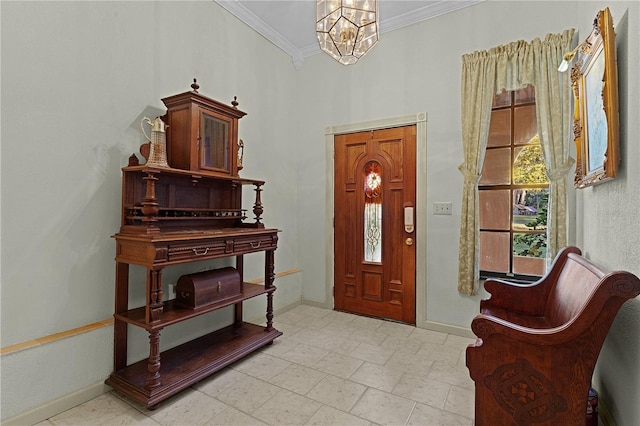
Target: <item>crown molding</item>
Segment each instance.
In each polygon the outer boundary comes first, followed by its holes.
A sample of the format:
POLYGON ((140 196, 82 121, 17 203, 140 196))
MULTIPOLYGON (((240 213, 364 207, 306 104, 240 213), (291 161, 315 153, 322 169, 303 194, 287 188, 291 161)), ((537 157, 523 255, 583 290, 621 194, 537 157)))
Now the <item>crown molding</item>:
MULTIPOLYGON (((297 48, 276 30, 235 0, 213 0, 219 5, 290 56, 296 70, 300 69, 306 57, 321 53, 319 45, 315 43, 301 48, 297 48)), ((482 2, 487 0, 442 0, 438 2, 392 18, 380 20, 380 34, 392 31, 430 19, 482 2)))
POLYGON ((304 59, 301 54, 299 49, 291 43, 275 29, 267 24, 261 19, 250 11, 237 1, 221 0, 213 0, 219 5, 267 39, 269 41, 289 55, 290 55, 296 69, 300 68, 304 59))
POLYGON ((392 31, 427 20, 479 3, 487 0, 462 0, 450 1, 442 0, 438 2, 395 17, 380 20, 380 34, 392 31))

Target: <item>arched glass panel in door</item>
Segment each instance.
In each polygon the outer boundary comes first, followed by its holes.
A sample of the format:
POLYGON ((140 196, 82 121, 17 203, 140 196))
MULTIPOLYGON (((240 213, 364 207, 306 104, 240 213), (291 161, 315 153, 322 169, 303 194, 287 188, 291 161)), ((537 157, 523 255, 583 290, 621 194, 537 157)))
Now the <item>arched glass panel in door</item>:
POLYGON ((368 262, 382 263, 382 204, 383 200, 382 193, 382 176, 380 164, 374 161, 370 161, 365 165, 364 172, 364 228, 364 260, 368 262))

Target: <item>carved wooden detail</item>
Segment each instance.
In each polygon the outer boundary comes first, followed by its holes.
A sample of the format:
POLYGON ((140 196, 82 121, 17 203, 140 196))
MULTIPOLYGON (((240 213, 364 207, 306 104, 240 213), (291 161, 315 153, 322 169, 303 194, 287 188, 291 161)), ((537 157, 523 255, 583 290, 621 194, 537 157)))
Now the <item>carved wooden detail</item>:
MULTIPOLYGON (((168 108, 167 115, 162 118, 169 121, 168 141, 168 168, 142 164, 133 154, 122 171, 122 203, 120 231, 114 237, 116 241, 116 268, 114 330, 114 370, 105 383, 152 410, 160 402, 269 343, 283 333, 273 327, 274 259, 279 230, 268 228, 262 223, 263 206, 260 195, 264 181, 239 178, 238 173, 237 121, 246 114, 238 110, 236 99, 230 107, 205 97, 198 92, 199 86, 194 78, 191 91, 163 99, 168 108), (241 283, 239 292, 203 305, 187 307, 174 300, 167 300, 162 280, 163 270, 174 265, 217 259, 234 256, 241 283), (225 307, 234 309, 233 325, 215 331, 166 351, 161 351, 160 332, 167 327, 225 307), (149 332, 149 358, 130 364, 127 360, 128 326, 136 326, 149 332), (133 283, 146 285, 146 304, 133 309, 129 307, 129 264, 140 265, 147 268, 146 283, 133 283), (249 253, 265 253, 265 284, 261 285, 243 282, 243 256, 249 253), (243 301, 258 296, 266 296, 266 327, 245 323, 242 315, 243 301), (245 222, 247 210, 242 208, 242 186, 255 186, 254 223, 245 222), (221 141, 222 148, 215 145, 221 141)), ((140 150, 147 159, 149 149, 143 145, 140 150)))
POLYGON ((619 271, 607 273, 581 255, 581 251, 575 247, 565 247, 557 256, 549 272, 537 282, 527 285, 514 284, 499 280, 487 280, 484 285, 491 297, 480 302, 480 314, 473 319, 471 327, 478 340, 466 349, 466 364, 475 383, 475 424, 479 426, 508 425, 584 425, 588 394, 591 378, 599 352, 610 327, 622 303, 640 294, 640 279, 631 273, 619 271))

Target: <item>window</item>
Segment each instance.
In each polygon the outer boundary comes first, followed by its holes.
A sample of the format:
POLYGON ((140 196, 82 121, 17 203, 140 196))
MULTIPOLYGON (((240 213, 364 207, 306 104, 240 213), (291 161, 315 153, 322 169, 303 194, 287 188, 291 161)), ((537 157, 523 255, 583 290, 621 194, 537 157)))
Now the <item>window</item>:
POLYGON ((535 91, 532 85, 516 91, 504 91, 494 97, 489 134, 481 178, 478 185, 479 195, 480 239, 480 272, 482 277, 505 277, 527 280, 537 279, 545 273, 547 204, 549 192, 549 183, 536 125, 535 91))

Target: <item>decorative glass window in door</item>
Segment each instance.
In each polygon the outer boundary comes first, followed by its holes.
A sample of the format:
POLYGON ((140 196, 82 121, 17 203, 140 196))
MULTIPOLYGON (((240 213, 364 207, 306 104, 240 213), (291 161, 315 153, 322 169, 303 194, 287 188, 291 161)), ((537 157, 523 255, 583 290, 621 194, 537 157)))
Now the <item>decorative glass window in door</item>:
POLYGON ((381 168, 379 163, 372 161, 365 164, 364 181, 364 259, 367 262, 374 262, 381 263, 382 259, 381 253, 382 239, 382 181, 381 168))

